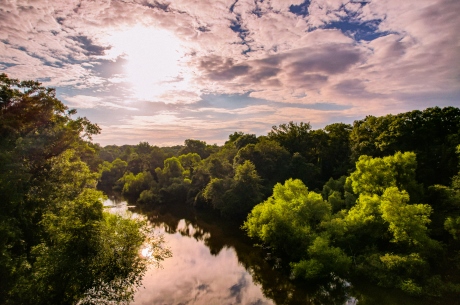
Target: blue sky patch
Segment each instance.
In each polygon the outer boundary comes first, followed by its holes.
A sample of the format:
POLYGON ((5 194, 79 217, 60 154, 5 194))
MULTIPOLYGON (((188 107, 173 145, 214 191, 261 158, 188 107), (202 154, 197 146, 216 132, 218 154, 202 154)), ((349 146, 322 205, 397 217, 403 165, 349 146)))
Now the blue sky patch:
POLYGON ((304 2, 298 5, 292 5, 289 7, 289 11, 294 14, 297 15, 304 17, 308 16, 309 15, 308 11, 308 7, 309 7, 311 1, 309 0, 305 0, 304 2))
POLYGON ((357 41, 363 40, 370 41, 389 34, 389 32, 382 32, 378 30, 378 24, 382 21, 380 20, 362 23, 356 21, 352 21, 351 18, 347 18, 340 21, 332 22, 322 28, 329 29, 339 29, 343 33, 357 41))

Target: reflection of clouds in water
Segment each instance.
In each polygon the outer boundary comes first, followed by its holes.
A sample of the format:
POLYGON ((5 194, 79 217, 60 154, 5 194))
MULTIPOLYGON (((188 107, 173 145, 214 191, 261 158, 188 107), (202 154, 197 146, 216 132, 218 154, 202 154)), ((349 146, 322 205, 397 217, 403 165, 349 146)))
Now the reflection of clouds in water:
POLYGON ((103 205, 105 210, 111 212, 109 213, 120 215, 124 217, 144 218, 143 217, 143 216, 136 213, 129 212, 129 208, 135 207, 131 205, 130 205, 125 201, 121 199, 113 197, 112 197, 103 201, 103 205))
POLYGON ((208 232, 203 232, 205 231, 196 225, 191 224, 193 223, 188 223, 184 220, 186 219, 181 219, 178 224, 177 227, 176 231, 180 233, 180 234, 184 236, 193 237, 197 240, 205 240, 210 238, 211 234, 208 232))
POLYGON ((143 282, 144 288, 140 288, 133 304, 204 304, 208 305, 217 304, 275 304, 270 300, 265 298, 260 287, 253 283, 251 276, 239 262, 234 248, 224 247, 217 256, 211 255, 208 247, 204 244, 203 239, 198 239, 187 237, 195 235, 193 230, 198 230, 181 221, 178 227, 178 232, 174 234, 165 234, 165 239, 174 256, 162 262, 163 269, 148 270, 143 282), (179 232, 186 229, 193 233, 185 236, 179 232))
POLYGON ((239 304, 240 304, 242 299, 242 295, 241 295, 244 291, 244 289, 247 285, 248 284, 246 279, 245 277, 246 273, 243 273, 241 277, 238 281, 238 283, 230 287, 230 298, 235 298, 236 302, 239 304))

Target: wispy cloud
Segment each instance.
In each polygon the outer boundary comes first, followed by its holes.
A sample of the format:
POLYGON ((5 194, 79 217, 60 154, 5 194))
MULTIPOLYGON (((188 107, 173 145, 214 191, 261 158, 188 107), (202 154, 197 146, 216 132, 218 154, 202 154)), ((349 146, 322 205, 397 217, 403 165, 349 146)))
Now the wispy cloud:
POLYGON ((93 96, 81 95, 77 95, 73 96, 64 96, 63 98, 69 107, 74 108, 82 109, 101 108, 117 109, 132 110, 138 110, 137 108, 126 106, 108 101, 104 101, 104 98, 97 97, 93 96))
POLYGON ((0 2, 0 70, 15 78, 42 80, 46 85, 55 87, 68 105, 79 109, 88 117, 109 128, 98 138, 103 144, 133 142, 141 138, 157 144, 180 143, 187 138, 203 138, 222 143, 228 130, 239 127, 248 131, 265 132, 273 125, 292 120, 310 121, 320 127, 335 120, 349 122, 369 114, 377 115, 438 105, 460 105, 460 49, 458 42, 460 2, 451 0, 399 1, 292 0, 270 1, 177 0, 171 2, 138 0, 122 1, 52 1, 38 0, 26 5, 21 1, 0 2))

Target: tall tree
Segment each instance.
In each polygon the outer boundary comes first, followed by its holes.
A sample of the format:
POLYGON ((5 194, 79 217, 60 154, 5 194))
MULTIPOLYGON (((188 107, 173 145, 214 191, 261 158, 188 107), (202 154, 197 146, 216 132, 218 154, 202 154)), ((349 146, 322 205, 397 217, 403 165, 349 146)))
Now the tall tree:
POLYGON ((287 124, 281 124, 278 126, 273 126, 271 131, 267 134, 269 139, 277 141, 282 146, 288 150, 291 154, 291 155, 297 152, 305 156, 306 151, 310 145, 310 140, 309 133, 311 129, 310 123, 299 122, 301 123, 299 124, 292 121, 287 124))
POLYGON ((420 182, 424 183, 425 187, 436 184, 449 185, 451 177, 458 172, 455 148, 460 142, 460 108, 448 107, 443 108, 433 107, 421 111, 417 110, 396 115, 388 115, 380 117, 369 116, 362 120, 355 121, 351 135, 351 141, 353 156, 355 162, 361 154, 376 157, 380 157, 392 155, 399 151, 405 152, 410 151, 415 152, 418 160, 417 177, 420 182))
POLYGON ((4 74, 0 74, 0 199, 2 210, 0 217, 0 304, 74 304, 86 297, 103 301, 129 301, 148 261, 139 256, 138 252, 145 239, 149 236, 151 245, 160 259, 169 253, 163 252, 142 223, 131 219, 124 219, 104 212, 101 201, 103 194, 95 190, 97 174, 91 172, 79 156, 85 148, 91 147, 84 142, 100 130, 98 126, 89 122, 86 118, 71 118, 77 112, 68 109, 56 98, 54 89, 43 87, 39 82, 10 79, 4 74), (124 247, 115 247, 118 242, 124 247))

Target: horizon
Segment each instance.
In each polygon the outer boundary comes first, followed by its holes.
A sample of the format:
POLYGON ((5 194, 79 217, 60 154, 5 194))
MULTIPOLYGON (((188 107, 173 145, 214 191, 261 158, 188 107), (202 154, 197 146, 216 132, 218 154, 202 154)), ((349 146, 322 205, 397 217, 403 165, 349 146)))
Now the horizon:
POLYGON ((265 135, 275 126, 290 122, 309 122, 313 129, 320 129, 329 124, 340 122, 350 124, 369 115, 379 116, 435 107, 460 107, 460 48, 458 44, 460 1, 443 0, 399 1, 286 0, 174 1, 134 0, 130 2, 116 1, 51 1, 39 0, 28 6, 17 0, 0 4, 0 73, 5 73, 11 78, 41 81, 44 86, 56 88, 56 95, 63 103, 102 128, 102 133, 92 139, 101 145, 134 145, 143 142, 162 147, 180 145, 187 139, 198 139, 212 145, 222 145, 234 131, 259 135, 265 135))

